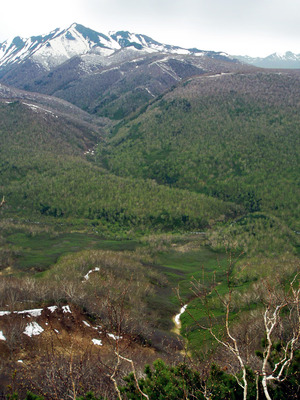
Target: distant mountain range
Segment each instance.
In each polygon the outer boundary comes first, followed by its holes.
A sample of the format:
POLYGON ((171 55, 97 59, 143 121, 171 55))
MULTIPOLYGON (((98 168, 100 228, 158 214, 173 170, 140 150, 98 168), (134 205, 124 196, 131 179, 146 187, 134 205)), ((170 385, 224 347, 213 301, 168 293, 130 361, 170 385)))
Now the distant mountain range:
POLYGON ((256 66, 282 68, 289 66, 295 68, 300 67, 300 57, 288 52, 283 56, 273 55, 264 59, 232 56, 222 52, 206 51, 193 48, 188 49, 161 43, 147 36, 126 31, 111 32, 107 34, 100 33, 75 23, 65 29, 56 29, 48 34, 25 39, 18 37, 0 44, 0 83, 24 90, 54 96, 65 100, 96 116, 109 118, 113 120, 120 120, 179 83, 194 76, 219 74, 253 70, 256 66))
POLYGON ((237 56, 235 58, 245 63, 264 68, 291 68, 296 69, 300 68, 300 54, 296 54, 290 51, 285 52, 287 53, 282 54, 278 53, 274 53, 266 57, 261 58, 261 57, 237 56))
POLYGON ((0 75, 3 76, 12 65, 19 65, 29 60, 35 63, 42 70, 49 71, 76 56, 93 55, 93 62, 97 56, 97 63, 109 58, 114 54, 123 49, 151 54, 156 53, 161 53, 185 56, 208 57, 212 59, 232 60, 236 59, 248 64, 260 67, 271 68, 300 68, 300 54, 295 54, 289 51, 284 54, 275 53, 265 57, 231 56, 223 52, 206 51, 193 48, 184 48, 161 43, 145 35, 132 33, 125 31, 110 32, 107 34, 100 33, 76 23, 65 29, 58 28, 45 35, 35 36, 28 38, 22 38, 18 36, 13 39, 0 43, 0 75))

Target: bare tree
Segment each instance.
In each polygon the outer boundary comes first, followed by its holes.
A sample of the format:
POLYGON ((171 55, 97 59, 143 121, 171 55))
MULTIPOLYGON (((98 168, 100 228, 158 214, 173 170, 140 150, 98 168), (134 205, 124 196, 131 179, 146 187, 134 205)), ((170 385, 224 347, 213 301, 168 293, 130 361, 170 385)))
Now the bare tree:
POLYGON ((263 315, 266 338, 266 346, 263 353, 262 376, 262 386, 267 400, 271 400, 268 388, 268 383, 273 381, 278 382, 282 382, 286 379, 288 370, 293 359, 295 349, 295 345, 299 342, 300 334, 300 292, 299 281, 296 279, 300 276, 297 274, 290 284, 290 288, 289 292, 285 297, 283 301, 278 304, 274 300, 272 295, 263 315), (285 310, 291 331, 288 339, 285 344, 282 345, 282 355, 271 370, 269 370, 271 352, 274 344, 274 339, 273 337, 276 327, 283 328, 283 321, 282 312, 285 310))
POLYGON ((120 354, 118 350, 115 353, 117 357, 117 361, 113 370, 112 374, 110 375, 110 379, 113 381, 114 387, 117 393, 119 400, 123 400, 122 399, 121 393, 118 387, 117 380, 116 382, 115 376, 117 373, 121 360, 128 362, 131 366, 131 372, 133 373, 134 379, 138 392, 145 398, 149 400, 149 396, 145 393, 144 393, 140 387, 138 380, 134 363, 132 359, 128 358, 125 357, 120 354))
POLYGON ((207 302, 207 298, 208 292, 204 289, 202 284, 196 281, 192 282, 192 290, 194 294, 201 297, 204 295, 203 301, 204 300, 208 315, 209 321, 209 326, 204 326, 199 323, 187 309, 187 311, 197 325, 201 329, 208 330, 214 339, 220 344, 225 347, 228 351, 232 353, 238 361, 242 372, 242 381, 238 378, 237 374, 233 373, 236 379, 238 384, 243 390, 243 400, 247 400, 247 394, 248 386, 246 365, 239 346, 237 339, 233 335, 230 329, 229 322, 230 309, 232 300, 232 289, 229 284, 229 272, 228 275, 228 282, 229 290, 228 297, 224 299, 219 295, 218 291, 215 290, 221 302, 225 308, 225 330, 226 338, 219 338, 215 333, 213 327, 213 317, 209 309, 207 302))
MULTIPOLYGON (((259 376, 262 376, 262 387, 267 400, 271 400, 268 384, 272 382, 283 382, 287 377, 288 371, 293 359, 296 347, 299 342, 300 336, 300 299, 299 274, 296 274, 290 283, 290 287, 288 292, 270 285, 264 285, 264 291, 267 295, 264 308, 262 315, 264 331, 266 338, 266 345, 262 355, 262 362, 256 370, 256 381, 257 399, 259 391, 259 376), (274 346, 276 340, 281 333, 281 351, 279 359, 274 366, 271 366, 271 356, 274 346)), ((248 391, 247 364, 247 355, 243 354, 243 347, 240 340, 233 334, 233 330, 230 326, 229 322, 232 305, 232 297, 233 291, 229 283, 229 273, 228 276, 228 295, 223 298, 215 288, 214 290, 225 309, 224 326, 225 333, 222 337, 217 335, 213 327, 213 316, 209 307, 207 298, 209 293, 200 282, 196 281, 192 282, 192 291, 196 297, 201 298, 206 308, 209 322, 208 326, 204 326, 196 320, 187 307, 186 311, 197 325, 199 329, 208 330, 213 338, 221 345, 231 353, 238 362, 242 375, 241 379, 233 372, 238 384, 243 390, 243 399, 246 400, 248 391)))
POLYGON ((5 330, 6 343, 8 347, 10 354, 10 359, 12 360, 19 351, 22 346, 22 338, 26 323, 24 322, 23 318, 21 318, 17 315, 15 314, 14 314, 7 316, 5 330))
POLYGON ((6 203, 5 198, 3 195, 2 201, 0 203, 0 208, 6 203))
POLYGON ((106 298, 105 301, 108 319, 108 326, 117 334, 106 334, 112 340, 110 340, 112 348, 114 349, 115 361, 112 365, 108 366, 110 370, 109 377, 112 382, 119 400, 122 400, 121 392, 118 386, 118 376, 120 372, 122 361, 130 364, 130 370, 133 374, 136 387, 141 396, 149 400, 149 396, 142 391, 139 384, 135 364, 132 358, 125 357, 125 356, 121 354, 126 352, 127 343, 123 344, 124 335, 126 335, 127 328, 127 324, 130 323, 130 316, 126 307, 126 301, 130 288, 130 282, 127 286, 123 287, 118 296, 117 300, 112 298, 109 293, 106 298))

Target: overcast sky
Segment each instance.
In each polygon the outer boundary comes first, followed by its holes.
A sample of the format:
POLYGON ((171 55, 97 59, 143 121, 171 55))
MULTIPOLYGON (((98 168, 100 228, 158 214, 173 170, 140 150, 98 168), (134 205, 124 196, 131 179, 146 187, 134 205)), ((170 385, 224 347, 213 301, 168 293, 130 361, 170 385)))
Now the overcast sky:
POLYGON ((160 42, 190 48, 194 47, 205 50, 224 51, 233 55, 265 56, 277 51, 282 53, 289 50, 300 55, 300 0, 49 0, 0 0, 0 42, 15 36, 28 37, 46 33, 58 27, 66 28, 74 22, 82 24, 99 32, 106 33, 112 30, 128 30, 132 32, 145 34, 160 42))

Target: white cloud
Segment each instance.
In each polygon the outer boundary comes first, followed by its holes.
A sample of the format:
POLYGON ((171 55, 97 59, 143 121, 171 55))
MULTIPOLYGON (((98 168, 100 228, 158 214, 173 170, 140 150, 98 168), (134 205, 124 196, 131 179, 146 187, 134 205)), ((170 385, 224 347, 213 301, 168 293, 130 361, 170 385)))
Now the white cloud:
POLYGON ((220 0, 118 0, 53 0, 49 2, 42 2, 38 0, 10 0, 1 4, 0 27, 0 42, 9 37, 18 35, 26 37, 46 33, 58 27, 67 27, 74 21, 104 33, 110 30, 127 30, 152 36, 156 40, 185 47, 196 47, 204 49, 221 50, 234 54, 267 55, 274 51, 283 51, 290 50, 300 53, 300 4, 299 0, 220 0))

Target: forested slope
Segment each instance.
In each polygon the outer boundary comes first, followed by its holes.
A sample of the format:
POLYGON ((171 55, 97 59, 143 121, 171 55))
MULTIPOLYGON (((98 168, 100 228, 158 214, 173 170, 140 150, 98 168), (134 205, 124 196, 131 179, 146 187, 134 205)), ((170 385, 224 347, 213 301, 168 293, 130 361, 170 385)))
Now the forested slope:
POLYGON ((202 229, 221 219, 235 216, 241 209, 232 204, 217 200, 204 195, 158 185, 156 181, 117 177, 87 160, 86 151, 102 139, 88 129, 69 120, 19 102, 0 104, 1 192, 7 200, 7 213, 35 217, 47 216, 74 219, 86 219, 97 225, 115 226, 117 230, 134 228, 170 230, 174 229, 202 229))
POLYGON ((132 117, 119 124, 112 133, 107 145, 101 145, 98 149, 98 163, 119 175, 153 179, 162 184, 207 194, 223 200, 227 200, 243 205, 248 212, 263 211, 269 212, 281 218, 295 230, 299 230, 299 194, 297 187, 299 175, 299 136, 300 116, 298 110, 300 99, 300 73, 273 73, 266 71, 244 74, 225 74, 198 77, 188 80, 132 117))

